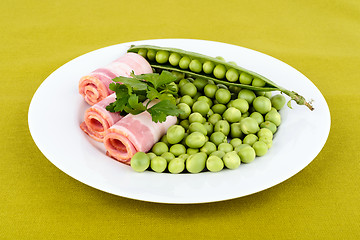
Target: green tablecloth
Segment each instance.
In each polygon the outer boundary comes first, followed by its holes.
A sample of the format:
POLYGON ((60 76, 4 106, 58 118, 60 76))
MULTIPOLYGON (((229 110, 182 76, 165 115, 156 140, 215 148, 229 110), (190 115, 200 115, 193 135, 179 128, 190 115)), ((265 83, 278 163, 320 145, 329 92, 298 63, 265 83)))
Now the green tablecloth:
POLYGON ((191 239, 360 239, 360 158, 359 154, 360 84, 360 2, 356 0, 350 1, 299 1, 194 1, 79 1, 1 0, 0 5, 1 102, 0 109, 1 148, 0 163, 0 239, 191 239), (306 75, 320 89, 327 101, 332 115, 332 124, 328 141, 320 153, 310 165, 290 179, 265 191, 237 199, 221 202, 196 205, 171 205, 150 203, 114 196, 92 188, 73 179, 58 169, 42 155, 31 138, 27 123, 28 108, 33 94, 45 78, 60 66, 72 59, 87 52, 103 47, 124 42, 156 38, 192 38, 226 42, 260 51, 286 62, 306 75))

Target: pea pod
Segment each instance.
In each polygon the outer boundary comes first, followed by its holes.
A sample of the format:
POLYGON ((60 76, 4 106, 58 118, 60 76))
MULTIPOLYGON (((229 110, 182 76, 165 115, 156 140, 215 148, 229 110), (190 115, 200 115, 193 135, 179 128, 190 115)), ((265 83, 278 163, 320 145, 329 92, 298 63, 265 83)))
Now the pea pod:
POLYGON ((310 110, 314 109, 311 103, 307 102, 305 98, 297 93, 286 89, 278 85, 269 79, 259 74, 246 69, 229 62, 225 62, 223 59, 210 57, 205 55, 180 49, 174 48, 153 46, 151 45, 132 45, 128 50, 128 52, 141 53, 146 51, 146 52, 150 53, 162 51, 167 56, 173 54, 173 53, 182 58, 187 60, 186 65, 175 64, 171 60, 171 64, 163 59, 160 62, 156 62, 154 57, 143 54, 142 55, 146 57, 152 67, 158 70, 165 70, 183 73, 196 78, 201 78, 224 84, 228 86, 233 86, 258 91, 279 91, 284 93, 287 95, 298 104, 307 106, 310 110), (236 83, 234 80, 234 76, 241 76, 241 72, 250 75, 256 81, 252 84, 236 83), (202 66, 213 65, 215 70, 211 72, 206 69, 200 70, 199 63, 204 64, 202 66), (259 84, 259 82, 265 82, 265 84, 259 84), (228 79, 227 76, 231 76, 231 78, 228 79), (197 66, 195 67, 188 67, 190 66, 197 66), (229 72, 230 74, 225 74, 229 72))

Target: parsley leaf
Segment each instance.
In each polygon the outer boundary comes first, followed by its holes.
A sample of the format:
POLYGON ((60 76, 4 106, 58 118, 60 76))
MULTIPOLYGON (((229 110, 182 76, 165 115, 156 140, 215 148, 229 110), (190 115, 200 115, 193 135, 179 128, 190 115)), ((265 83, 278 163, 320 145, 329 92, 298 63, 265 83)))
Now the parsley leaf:
POLYGON ((152 117, 152 121, 157 122, 163 122, 165 121, 167 116, 177 116, 184 111, 180 110, 182 109, 176 108, 178 107, 169 100, 162 100, 147 110, 151 115, 152 117))

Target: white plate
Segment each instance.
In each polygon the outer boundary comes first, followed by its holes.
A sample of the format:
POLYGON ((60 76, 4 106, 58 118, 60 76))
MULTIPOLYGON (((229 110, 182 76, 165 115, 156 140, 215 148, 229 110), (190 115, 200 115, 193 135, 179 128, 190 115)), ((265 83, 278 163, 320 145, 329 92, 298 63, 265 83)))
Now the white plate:
POLYGON ((28 116, 29 129, 36 144, 41 151, 56 167, 77 180, 100 190, 123 197, 153 202, 166 203, 201 203, 219 201, 236 198, 255 193, 276 185, 296 174, 310 163, 321 150, 327 139, 330 129, 330 112, 324 97, 312 82, 302 74, 288 65, 274 58, 250 49, 223 43, 202 40, 180 39, 157 39, 125 43, 107 47, 85 54, 67 63, 55 71, 43 82, 34 95, 30 105, 28 116), (104 66, 125 53, 131 44, 144 44, 173 47, 197 52, 212 56, 222 56, 228 61, 234 61, 239 65, 265 76, 287 89, 296 91, 307 99, 314 99, 315 110, 311 111, 304 106, 298 106, 294 102, 292 110, 285 106, 281 111, 282 123, 275 136, 273 146, 265 156, 257 158, 251 164, 242 164, 237 170, 223 170, 217 173, 206 172, 198 174, 161 174, 148 171, 143 173, 136 173, 130 167, 120 163, 106 156, 104 147, 99 143, 92 140, 80 130, 79 126, 83 119, 83 115, 88 106, 78 92, 78 83, 80 78, 95 69, 104 66))

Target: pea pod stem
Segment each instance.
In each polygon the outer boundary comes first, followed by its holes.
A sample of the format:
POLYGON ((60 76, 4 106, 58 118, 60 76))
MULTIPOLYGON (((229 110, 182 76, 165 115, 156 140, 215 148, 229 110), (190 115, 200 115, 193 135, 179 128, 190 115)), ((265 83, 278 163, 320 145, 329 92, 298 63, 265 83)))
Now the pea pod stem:
POLYGON ((269 79, 259 74, 244 68, 232 63, 226 62, 224 60, 216 58, 193 52, 182 50, 182 49, 166 47, 162 47, 150 45, 132 45, 128 50, 128 52, 133 52, 138 53, 140 49, 144 49, 148 50, 151 49, 157 51, 167 51, 171 53, 177 53, 183 56, 187 56, 191 59, 198 59, 202 64, 206 61, 210 61, 216 64, 222 64, 228 69, 234 68, 240 72, 244 72, 262 80, 269 86, 265 87, 258 87, 250 85, 235 83, 224 80, 218 79, 209 75, 202 73, 197 73, 190 71, 178 68, 170 65, 165 65, 155 63, 157 62, 150 61, 150 65, 154 68, 164 70, 175 71, 187 74, 191 76, 203 78, 219 83, 230 86, 236 86, 242 88, 258 91, 275 91, 277 90, 286 94, 299 105, 304 105, 312 111, 314 109, 310 102, 307 102, 305 98, 297 93, 296 92, 285 89, 269 79))

